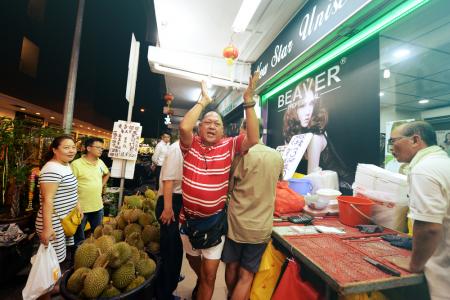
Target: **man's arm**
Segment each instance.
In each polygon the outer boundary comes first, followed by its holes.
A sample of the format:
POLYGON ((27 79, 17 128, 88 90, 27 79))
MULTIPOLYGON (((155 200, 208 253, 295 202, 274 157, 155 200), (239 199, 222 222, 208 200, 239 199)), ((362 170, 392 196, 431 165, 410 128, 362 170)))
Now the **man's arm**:
POLYGON ((442 238, 443 230, 442 224, 426 222, 415 220, 413 228, 413 248, 411 260, 409 268, 412 272, 422 272, 424 268, 425 264, 428 260, 433 254, 442 238))
POLYGON ((110 173, 109 172, 105 174, 102 176, 102 186, 105 187, 110 177, 110 173))
POLYGON ((163 187, 164 207, 163 211, 161 214, 160 219, 163 224, 167 224, 168 225, 175 220, 173 209, 172 199, 173 195, 173 180, 163 180, 163 187))
POLYGON ((212 101, 207 92, 206 82, 202 81, 201 84, 201 92, 202 96, 200 100, 188 111, 182 120, 179 127, 180 131, 180 139, 181 143, 185 146, 191 146, 193 139, 193 129, 202 112, 212 101))
POLYGON ((258 143, 259 139, 259 128, 258 119, 255 112, 254 107, 256 103, 254 102, 253 97, 257 82, 259 79, 259 73, 260 72, 256 71, 253 76, 251 76, 249 80, 249 84, 243 96, 244 100, 244 107, 247 125, 246 136, 243 141, 241 148, 241 152, 244 153, 254 145, 258 143))

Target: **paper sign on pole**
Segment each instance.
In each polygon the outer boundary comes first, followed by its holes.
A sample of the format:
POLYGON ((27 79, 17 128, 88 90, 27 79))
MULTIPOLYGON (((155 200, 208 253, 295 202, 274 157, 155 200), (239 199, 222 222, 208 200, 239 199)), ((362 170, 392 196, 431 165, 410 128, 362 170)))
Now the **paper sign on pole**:
POLYGON ((127 163, 125 165, 125 179, 132 179, 134 178, 134 174, 136 161, 134 160, 113 159, 113 163, 111 169, 111 177, 116 178, 121 178, 122 174, 122 167, 123 163, 127 163))
POLYGON ((136 160, 137 158, 139 147, 139 142, 142 130, 142 126, 140 126, 140 123, 132 122, 118 121, 114 123, 110 148, 108 156, 112 158, 116 158, 128 160, 136 160))
MULTIPOLYGON (((287 180, 291 178, 295 172, 296 169, 306 151, 307 148, 313 136, 313 133, 307 133, 305 134, 301 134, 293 136, 287 146, 283 151, 282 156, 284 161, 283 176, 283 180, 287 180)), ((280 146, 276 149, 281 152, 280 146)))

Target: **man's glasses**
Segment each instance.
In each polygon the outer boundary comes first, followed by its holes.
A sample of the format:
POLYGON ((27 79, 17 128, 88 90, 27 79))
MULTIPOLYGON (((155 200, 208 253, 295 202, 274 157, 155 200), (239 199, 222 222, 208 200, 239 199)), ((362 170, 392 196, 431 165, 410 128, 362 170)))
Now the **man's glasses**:
POLYGON ((388 139, 388 145, 392 145, 397 141, 404 138, 409 138, 406 136, 399 136, 401 137, 397 137, 388 139))
POLYGON ((93 147, 99 150, 102 150, 103 152, 104 148, 100 146, 91 146, 89 147, 93 147))

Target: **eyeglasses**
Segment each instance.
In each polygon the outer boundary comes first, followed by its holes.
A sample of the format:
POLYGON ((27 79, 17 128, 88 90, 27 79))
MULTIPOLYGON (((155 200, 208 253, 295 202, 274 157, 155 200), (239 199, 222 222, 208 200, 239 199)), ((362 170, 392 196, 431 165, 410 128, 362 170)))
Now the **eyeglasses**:
POLYGON ((104 150, 104 148, 100 146, 91 146, 89 147, 93 147, 99 150, 104 150))
POLYGON ((409 138, 406 136, 399 136, 401 137, 391 138, 388 140, 388 145, 392 145, 397 141, 404 138, 409 138))

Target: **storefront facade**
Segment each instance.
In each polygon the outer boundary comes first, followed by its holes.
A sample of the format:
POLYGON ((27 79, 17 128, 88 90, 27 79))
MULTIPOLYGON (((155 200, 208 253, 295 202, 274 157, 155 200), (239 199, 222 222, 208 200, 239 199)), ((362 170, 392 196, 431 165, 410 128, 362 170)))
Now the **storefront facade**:
MULTIPOLYGON (((319 167, 337 171, 340 177, 346 177, 351 185, 357 163, 385 164, 385 145, 386 123, 403 119, 440 119, 434 123, 435 129, 450 130, 450 125, 442 115, 449 115, 450 99, 449 71, 450 61, 450 39, 448 35, 449 18, 444 12, 450 10, 450 3, 446 1, 329 1, 317 0, 308 2, 286 26, 260 58, 252 66, 252 70, 260 70, 261 82, 257 92, 261 95, 262 115, 266 131, 265 140, 268 145, 275 148, 288 143, 292 135, 309 132, 322 141, 319 167)), ((307 173, 304 165, 297 171, 307 173)))

